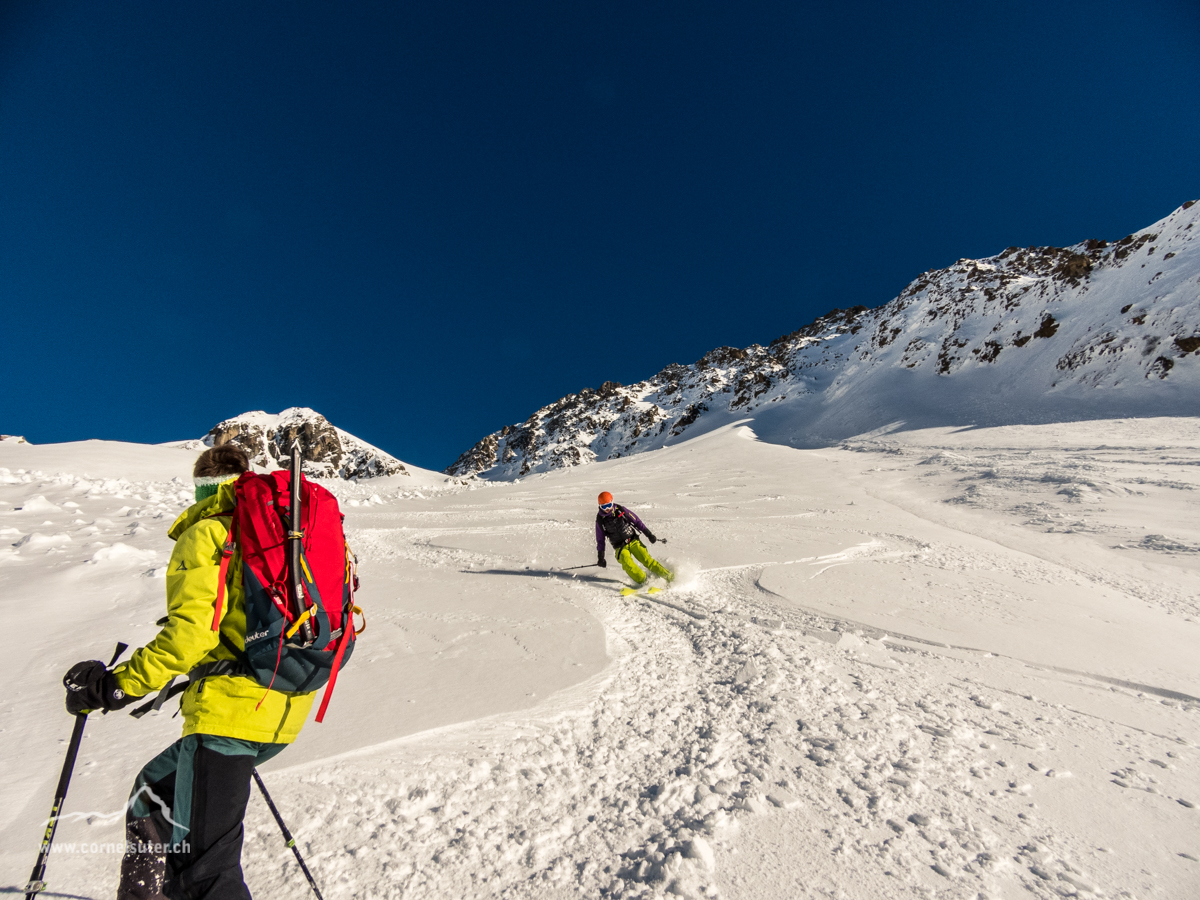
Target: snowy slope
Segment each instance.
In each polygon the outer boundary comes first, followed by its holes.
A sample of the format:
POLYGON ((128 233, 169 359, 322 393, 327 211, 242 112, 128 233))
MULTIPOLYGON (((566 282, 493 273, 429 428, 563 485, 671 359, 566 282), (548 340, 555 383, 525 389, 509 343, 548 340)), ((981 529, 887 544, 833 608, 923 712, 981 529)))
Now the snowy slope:
MULTIPOLYGON (((904 431, 813 451, 760 442, 747 427, 724 428, 664 451, 497 484, 397 477, 356 484, 333 479, 361 565, 368 628, 322 725, 309 724, 296 746, 264 769, 266 779, 327 898, 725 897, 757 898, 1193 897, 1200 889, 1200 670, 1195 665, 1200 619, 1200 419, 1171 418, 961 430, 904 431), (681 570, 681 583, 656 599, 621 596, 619 570, 555 571, 593 560, 593 496, 603 488, 640 513, 662 539, 653 550, 681 570)), ((31 866, 71 724, 61 709, 61 673, 76 659, 107 656, 114 641, 145 642, 161 612, 167 524, 187 500, 191 452, 95 442, 44 448, 0 442, 0 612, 24 627, 0 662, 0 879, 15 893, 31 866)), ((115 714, 91 720, 66 812, 119 813, 136 768, 179 734, 169 709, 140 721, 115 714)), ((51 892, 82 897, 112 896, 120 857, 100 849, 122 837, 118 822, 95 815, 63 823, 49 873, 51 892)), ((243 868, 259 900, 294 897, 307 889, 258 796, 250 803, 243 868)))
POLYGON ((305 472, 314 477, 339 477, 344 479, 373 478, 407 473, 405 465, 387 453, 334 426, 323 416, 309 408, 296 407, 287 409, 277 415, 260 411, 248 412, 219 423, 202 440, 207 447, 231 442, 245 450, 254 464, 264 468, 274 468, 289 458, 293 444, 299 440, 305 472))
POLYGON ((718 348, 691 366, 673 365, 643 382, 626 387, 612 383, 571 395, 478 442, 446 471, 503 479, 653 450, 734 421, 750 421, 761 439, 798 446, 818 447, 880 428, 1018 424, 1137 415, 1194 415, 1200 412, 1200 244, 1200 205, 1190 202, 1154 225, 1112 243, 1092 239, 1068 248, 1011 248, 990 259, 965 261, 918 277, 896 298, 882 307, 839 309, 766 347, 718 348))

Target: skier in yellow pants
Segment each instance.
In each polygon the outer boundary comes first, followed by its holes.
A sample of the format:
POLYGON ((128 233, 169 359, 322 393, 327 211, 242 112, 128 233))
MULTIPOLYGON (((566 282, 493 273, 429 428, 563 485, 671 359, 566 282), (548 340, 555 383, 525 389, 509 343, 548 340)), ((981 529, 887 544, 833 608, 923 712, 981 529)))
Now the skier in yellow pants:
POLYGON ((614 502, 611 493, 604 491, 599 496, 595 530, 598 554, 597 566, 606 567, 605 552, 605 540, 610 541, 616 553, 616 558, 624 570, 636 584, 641 585, 647 580, 647 575, 637 563, 641 563, 652 573, 670 582, 674 580, 675 574, 653 558, 638 536, 638 532, 644 534, 652 544, 658 540, 634 512, 614 502))

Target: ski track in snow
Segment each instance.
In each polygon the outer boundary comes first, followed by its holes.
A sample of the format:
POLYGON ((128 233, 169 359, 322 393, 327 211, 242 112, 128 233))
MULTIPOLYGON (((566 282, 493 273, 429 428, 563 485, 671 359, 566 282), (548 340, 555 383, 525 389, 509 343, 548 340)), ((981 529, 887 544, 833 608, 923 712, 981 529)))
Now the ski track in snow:
MULTIPOLYGON (((824 827, 795 852, 868 859, 888 875, 875 896, 1005 896, 1014 889, 1045 897, 1104 892, 1083 858, 1093 852, 1040 827, 1031 802, 1072 776, 1052 747, 1074 728, 1088 729, 1087 715, 1049 703, 975 683, 968 664, 940 660, 919 647, 857 636, 846 622, 778 608, 758 582, 764 564, 721 567, 659 597, 706 613, 703 620, 583 582, 571 587, 606 626, 613 663, 602 675, 559 695, 524 721, 507 716, 456 726, 354 754, 317 778, 288 769, 290 802, 303 806, 309 828, 326 835, 330 821, 354 838, 344 846, 304 842, 337 897, 721 896, 714 848, 735 843, 741 821, 796 808, 813 811, 824 827)), ((831 566, 926 556, 929 549, 881 535, 836 554, 777 563, 811 566, 814 579, 831 566)), ((431 555, 428 534, 412 534, 410 551, 428 564, 498 563, 475 554, 431 555)), ((265 819, 254 831, 253 851, 268 857, 278 839, 265 819)), ((273 895, 295 877, 285 865, 268 884, 273 895)), ((1175 799, 1146 783, 1166 803, 1175 799)), ((1174 738, 1144 735, 1170 746, 1174 738)))
MULTIPOLYGON (((1194 470, 1200 463, 1193 451, 1169 445, 1147 447, 1142 458, 1118 440, 1115 446, 1061 447, 1052 452, 1022 448, 942 449, 928 456, 928 448, 921 448, 919 465, 928 467, 923 476, 943 483, 946 503, 1002 513, 1044 534, 1088 534, 1107 541, 1114 549, 1153 552, 1176 557, 1200 553, 1200 542, 1171 534, 1171 528, 1195 528, 1193 513, 1200 484, 1194 470), (1138 525, 1128 513, 1131 499, 1168 495, 1167 516, 1151 525, 1138 525)), ((1146 602, 1193 616, 1200 616, 1200 594, 1171 585, 1122 576, 1110 570, 1080 568, 1085 577, 1130 594, 1146 602)), ((884 439, 846 442, 846 449, 895 455, 913 454, 900 441, 884 439)))

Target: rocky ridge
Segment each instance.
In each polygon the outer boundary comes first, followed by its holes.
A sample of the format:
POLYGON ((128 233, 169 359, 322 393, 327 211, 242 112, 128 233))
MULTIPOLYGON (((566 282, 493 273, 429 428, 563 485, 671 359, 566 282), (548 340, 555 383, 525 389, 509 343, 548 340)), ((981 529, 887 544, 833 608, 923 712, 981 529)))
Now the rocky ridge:
POLYGON ((202 441, 208 447, 231 443, 242 448, 257 466, 269 468, 287 468, 292 446, 299 440, 305 473, 313 477, 352 479, 368 478, 399 474, 409 474, 402 463, 383 451, 334 426, 320 414, 309 408, 289 408, 277 415, 260 411, 250 412, 225 420, 212 428, 202 441))
POLYGON ((800 446, 826 445, 882 427, 1003 424, 1139 415, 1200 415, 1200 255, 1195 244, 1200 206, 1192 200, 1156 224, 1114 242, 1093 239, 1068 247, 1010 247, 998 255, 925 272, 883 307, 837 309, 765 346, 716 348, 692 365, 671 364, 647 380, 627 386, 611 382, 567 396, 480 440, 445 471, 504 479, 657 449, 734 421, 751 419, 759 437, 800 446))

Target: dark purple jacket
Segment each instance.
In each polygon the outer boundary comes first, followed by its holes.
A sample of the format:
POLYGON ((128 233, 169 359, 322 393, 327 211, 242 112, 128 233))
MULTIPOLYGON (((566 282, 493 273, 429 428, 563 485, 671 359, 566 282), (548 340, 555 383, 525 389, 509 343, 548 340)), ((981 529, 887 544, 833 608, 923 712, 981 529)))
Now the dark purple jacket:
POLYGON ((638 537, 638 531, 648 535, 650 531, 635 513, 616 503, 614 512, 609 515, 597 512, 595 531, 599 559, 605 555, 605 537, 607 536, 616 551, 638 537))

